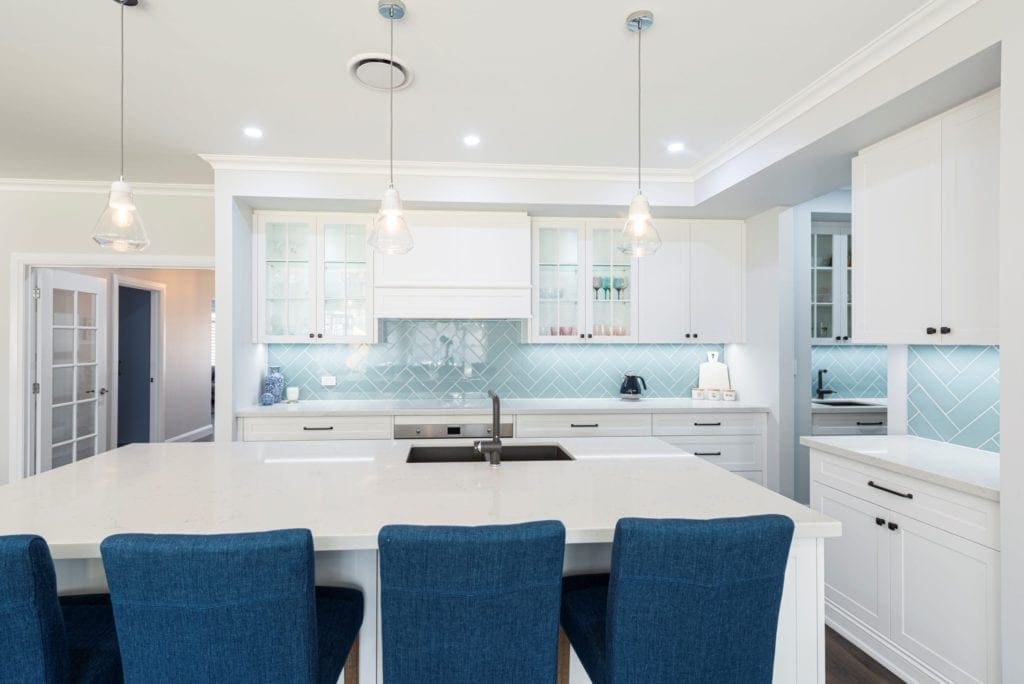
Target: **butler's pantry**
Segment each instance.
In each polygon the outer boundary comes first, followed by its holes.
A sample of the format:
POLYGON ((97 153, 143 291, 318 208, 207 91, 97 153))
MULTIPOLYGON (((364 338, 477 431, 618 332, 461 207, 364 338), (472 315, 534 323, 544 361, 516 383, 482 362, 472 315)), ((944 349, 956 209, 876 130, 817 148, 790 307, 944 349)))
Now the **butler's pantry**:
POLYGON ((1024 242, 1024 6, 1010 0, 806 0, 624 4, 603 0, 504 4, 405 0, 314 0, 282 7, 228 0, 80 0, 59 5, 0 1, 0 286, 8 363, 0 382, 0 680, 26 682, 479 682, 992 683, 1024 681, 1024 393, 1024 271, 1015 264, 1024 242))

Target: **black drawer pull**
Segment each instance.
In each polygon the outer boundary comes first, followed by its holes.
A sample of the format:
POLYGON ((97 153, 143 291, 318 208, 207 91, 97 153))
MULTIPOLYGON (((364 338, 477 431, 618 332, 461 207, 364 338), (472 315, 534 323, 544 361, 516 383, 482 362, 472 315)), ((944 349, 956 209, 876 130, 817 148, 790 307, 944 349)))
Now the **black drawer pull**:
POLYGON ((946 334, 950 334, 951 332, 951 328, 947 326, 943 326, 941 327, 940 328, 940 333, 945 335, 946 334))
POLYGON ((857 421, 856 424, 858 426, 880 426, 884 425, 884 421, 871 422, 857 421))
POLYGON ((317 427, 303 426, 303 431, 330 431, 334 429, 334 426, 327 426, 317 427))
POLYGON ((868 486, 903 498, 909 499, 913 499, 913 494, 900 492, 877 484, 873 481, 868 481, 868 486))
POLYGON ((571 423, 570 426, 572 428, 599 428, 599 423, 585 424, 579 424, 571 423))
POLYGON ((721 456, 723 452, 717 451, 715 452, 694 452, 694 456, 721 456))
POLYGON ((891 522, 888 523, 888 528, 893 531, 897 530, 898 528, 898 524, 891 522))
POLYGON ((694 422, 694 426, 721 426, 721 422, 708 422, 704 423, 700 422, 694 422))
POLYGON ((876 517, 875 521, 876 525, 880 526, 884 526, 886 521, 880 517, 876 517))

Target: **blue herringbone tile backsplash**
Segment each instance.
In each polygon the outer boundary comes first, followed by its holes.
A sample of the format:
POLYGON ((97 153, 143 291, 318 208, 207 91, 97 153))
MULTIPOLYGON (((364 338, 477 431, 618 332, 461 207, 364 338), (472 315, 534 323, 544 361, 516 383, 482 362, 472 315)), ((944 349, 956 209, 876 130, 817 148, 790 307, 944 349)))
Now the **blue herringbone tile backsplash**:
POLYGON ((817 371, 823 368, 828 370, 824 377, 826 387, 835 391, 829 398, 885 398, 887 394, 887 379, 888 355, 886 346, 846 345, 817 345, 812 347, 811 356, 812 367, 811 380, 812 384, 811 391, 813 395, 817 388, 817 371))
POLYGON ((999 451, 999 352, 996 346, 913 346, 908 349, 908 433, 918 436, 993 451, 999 451))
POLYGON ((623 371, 633 371, 645 377, 652 397, 687 397, 697 381, 698 365, 706 359, 708 351, 723 351, 722 345, 618 345, 614 344, 536 345, 522 343, 519 321, 425 321, 383 320, 380 343, 373 345, 269 345, 269 365, 280 365, 288 385, 300 387, 303 399, 447 399, 455 395, 472 395, 494 389, 503 396, 513 398, 605 397, 617 394, 623 371), (335 375, 338 383, 336 388, 321 387, 319 378, 324 375, 335 375))

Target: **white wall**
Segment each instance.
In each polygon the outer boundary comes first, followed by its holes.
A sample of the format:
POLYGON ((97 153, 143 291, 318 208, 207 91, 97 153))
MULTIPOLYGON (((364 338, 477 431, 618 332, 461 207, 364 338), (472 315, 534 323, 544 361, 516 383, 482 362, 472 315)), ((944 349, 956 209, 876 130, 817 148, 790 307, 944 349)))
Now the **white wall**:
POLYGON ((1017 0, 1002 0, 1006 15, 1003 20, 1006 32, 1002 47, 1001 131, 1000 311, 1001 493, 1001 549, 1003 644, 1003 682, 1024 682, 1024 570, 1024 424, 1021 419, 1024 414, 1024 318, 1021 314, 1021 302, 1024 297, 1024 269, 1020 268, 1019 257, 1024 251, 1024 158, 1024 4, 1017 0))
MULTIPOLYGON (((210 368, 211 348, 210 331, 211 305, 214 295, 214 272, 210 270, 184 269, 86 269, 74 268, 74 272, 106 278, 109 289, 108 302, 112 305, 117 293, 113 291, 113 274, 165 285, 165 334, 164 433, 166 441, 203 428, 212 428, 210 411, 211 385, 210 368)), ((117 360, 112 358, 108 366, 112 373, 116 372, 117 360)), ((111 331, 114 324, 112 315, 108 314, 111 331)), ((111 444, 116 445, 116 435, 111 434, 111 444)), ((116 410, 116 406, 111 405, 111 411, 116 410)))
POLYGON ((792 390, 792 308, 787 284, 792 278, 791 259, 792 251, 784 249, 789 243, 788 236, 781 234, 779 217, 785 210, 778 207, 747 220, 746 255, 746 343, 727 345, 724 358, 730 366, 730 374, 741 400, 770 406, 771 412, 768 419, 766 480, 769 487, 788 496, 793 495, 792 427, 792 402, 787 400, 792 390))
MULTIPOLYGON (((102 210, 109 185, 60 184, 0 181, 0 301, 11 302, 9 307, 0 307, 0 329, 10 330, 10 335, 0 336, 0 356, 10 360, 8 367, 0 371, 0 385, 18 391, 20 360, 11 358, 12 340, 25 331, 16 329, 20 303, 12 299, 13 284, 21 274, 12 274, 13 255, 19 253, 84 255, 94 260, 98 258, 117 259, 115 263, 133 266, 169 256, 202 257, 213 260, 213 204, 210 191, 199 188, 178 188, 137 190, 137 202, 152 243, 143 256, 119 255, 100 249, 90 238, 93 227, 102 210)), ((11 416, 10 421, 0 421, 0 484, 8 481, 11 462, 10 436, 19 429, 13 413, 10 393, 0 393, 0 415, 11 416)))

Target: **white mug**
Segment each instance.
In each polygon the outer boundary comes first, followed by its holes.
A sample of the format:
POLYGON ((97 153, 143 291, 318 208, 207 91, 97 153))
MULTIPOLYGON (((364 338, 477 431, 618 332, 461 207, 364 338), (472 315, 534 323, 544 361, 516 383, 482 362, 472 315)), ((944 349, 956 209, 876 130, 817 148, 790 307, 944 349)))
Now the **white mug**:
POLYGON ((299 398, 299 387, 288 387, 286 390, 286 398, 288 402, 297 402, 299 398))

